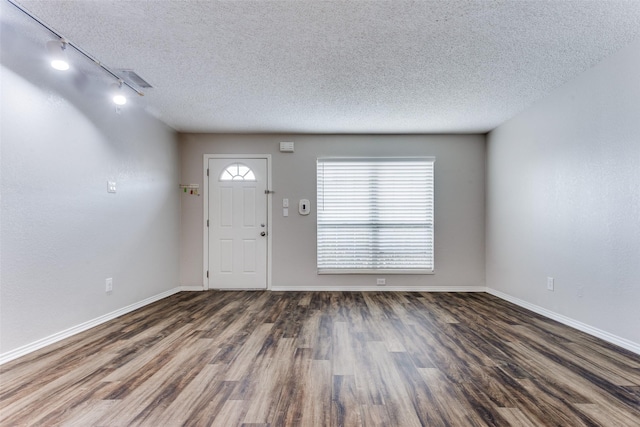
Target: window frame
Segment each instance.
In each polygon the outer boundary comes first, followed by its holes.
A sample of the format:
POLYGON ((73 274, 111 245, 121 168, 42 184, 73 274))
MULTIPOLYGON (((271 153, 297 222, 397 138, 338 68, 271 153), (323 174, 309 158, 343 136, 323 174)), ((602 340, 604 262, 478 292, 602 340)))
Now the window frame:
POLYGON ((435 157, 431 156, 399 157, 386 157, 318 157, 316 163, 317 208, 316 229, 316 262, 317 272, 319 275, 330 274, 396 274, 409 275, 413 274, 426 275, 435 274, 435 207, 434 203, 435 195, 435 157), (320 193, 320 169, 324 163, 329 162, 370 162, 374 163, 395 162, 419 162, 421 161, 430 163, 429 168, 430 188, 426 186, 424 195, 431 207, 429 213, 432 222, 426 224, 426 229, 430 231, 431 241, 431 246, 427 247, 429 255, 427 259, 430 263, 431 268, 367 268, 363 266, 362 268, 333 268, 321 267, 320 257, 321 251, 320 233, 321 229, 320 218, 323 200, 320 193))

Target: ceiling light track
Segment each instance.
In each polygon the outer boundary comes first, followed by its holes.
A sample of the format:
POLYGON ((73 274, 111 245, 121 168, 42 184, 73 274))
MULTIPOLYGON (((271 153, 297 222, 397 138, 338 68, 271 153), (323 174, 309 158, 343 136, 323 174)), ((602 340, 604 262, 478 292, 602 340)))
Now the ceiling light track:
POLYGON ((144 93, 125 81, 107 66, 85 51, 80 47, 72 42, 34 15, 13 0, 6 0, 23 13, 39 24, 54 35, 59 38, 60 42, 66 47, 71 47, 91 61, 117 80, 120 85, 125 85, 140 96, 144 96, 144 93))

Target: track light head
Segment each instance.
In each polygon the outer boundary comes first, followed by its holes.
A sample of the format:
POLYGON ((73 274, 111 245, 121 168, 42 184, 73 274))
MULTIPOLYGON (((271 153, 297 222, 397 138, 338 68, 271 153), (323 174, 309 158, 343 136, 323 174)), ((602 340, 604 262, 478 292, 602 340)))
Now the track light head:
POLYGON ((66 50, 67 42, 63 39, 58 40, 54 40, 47 42, 47 49, 49 53, 51 62, 50 63, 53 68, 57 70, 64 71, 69 70, 69 63, 67 57, 66 50))
POLYGON ((127 98, 123 95, 115 95, 113 98, 113 102, 117 105, 125 105, 127 101, 127 98))
POLYGON ((119 79, 119 82, 112 85, 112 99, 115 104, 119 106, 125 105, 127 103, 127 99, 122 90, 123 81, 119 79))

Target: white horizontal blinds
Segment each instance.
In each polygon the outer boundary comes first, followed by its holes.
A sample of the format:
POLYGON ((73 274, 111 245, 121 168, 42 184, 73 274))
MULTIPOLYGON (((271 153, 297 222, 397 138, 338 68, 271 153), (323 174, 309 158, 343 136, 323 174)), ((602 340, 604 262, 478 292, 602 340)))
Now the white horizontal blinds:
POLYGON ((319 272, 347 272, 351 273, 386 270, 393 272, 433 272, 433 196, 434 192, 433 177, 434 158, 397 159, 393 158, 365 159, 318 159, 317 178, 318 215, 317 220, 317 260, 319 272))

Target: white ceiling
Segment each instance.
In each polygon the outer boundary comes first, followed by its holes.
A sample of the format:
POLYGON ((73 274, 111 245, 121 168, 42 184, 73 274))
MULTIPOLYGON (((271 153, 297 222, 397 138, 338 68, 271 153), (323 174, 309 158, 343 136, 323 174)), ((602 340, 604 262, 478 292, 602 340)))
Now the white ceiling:
POLYGON ((18 3, 111 68, 131 68, 155 87, 135 102, 180 132, 413 133, 483 133, 489 131, 640 36, 640 1, 532 0, 490 1, 486 0, 416 1, 153 1, 19 0, 18 3))

